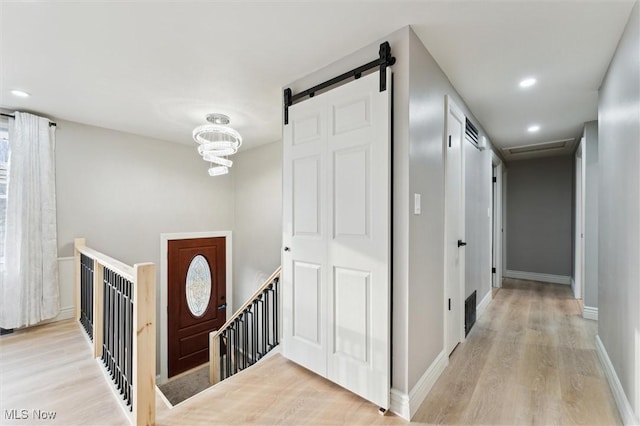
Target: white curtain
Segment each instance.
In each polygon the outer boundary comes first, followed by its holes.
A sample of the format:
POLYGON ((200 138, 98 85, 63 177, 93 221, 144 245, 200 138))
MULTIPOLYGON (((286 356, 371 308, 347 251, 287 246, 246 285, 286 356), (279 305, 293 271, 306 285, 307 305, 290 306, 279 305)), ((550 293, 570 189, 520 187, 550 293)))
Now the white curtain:
POLYGON ((56 316, 59 311, 59 295, 57 253, 55 176, 55 127, 50 127, 48 119, 25 113, 16 112, 9 125, 9 143, 10 151, 5 243, 5 268, 0 274, 0 327, 7 329, 32 325, 56 316))

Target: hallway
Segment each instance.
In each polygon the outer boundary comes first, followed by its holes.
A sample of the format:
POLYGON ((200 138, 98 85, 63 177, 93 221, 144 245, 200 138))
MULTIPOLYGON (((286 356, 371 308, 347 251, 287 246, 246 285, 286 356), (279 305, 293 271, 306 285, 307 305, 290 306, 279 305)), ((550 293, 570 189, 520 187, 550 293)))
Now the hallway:
POLYGON ((544 425, 559 424, 621 424, 614 401, 595 350, 596 322, 583 319, 580 315, 578 302, 572 298, 570 286, 511 279, 505 279, 503 286, 464 342, 452 354, 449 365, 415 415, 412 421, 433 424, 540 424, 544 425))

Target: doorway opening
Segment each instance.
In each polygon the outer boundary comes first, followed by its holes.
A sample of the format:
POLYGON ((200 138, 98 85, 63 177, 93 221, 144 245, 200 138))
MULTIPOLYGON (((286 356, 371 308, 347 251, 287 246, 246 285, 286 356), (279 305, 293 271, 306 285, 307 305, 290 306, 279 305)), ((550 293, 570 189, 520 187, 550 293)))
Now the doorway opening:
MULTIPOLYGON (((215 231, 211 232, 177 233, 161 234, 160 279, 160 300, 159 313, 160 323, 159 345, 160 355, 159 359, 160 365, 160 374, 157 378, 157 383, 162 384, 167 382, 169 377, 169 331, 168 322, 169 318, 168 314, 169 304, 169 267, 168 263, 169 247, 169 242, 179 240, 188 240, 206 238, 224 238, 224 243, 225 257, 224 262, 225 298, 226 304, 225 308, 224 323, 233 313, 232 256, 232 231, 215 231)), ((216 309, 221 304, 217 303, 216 309)))

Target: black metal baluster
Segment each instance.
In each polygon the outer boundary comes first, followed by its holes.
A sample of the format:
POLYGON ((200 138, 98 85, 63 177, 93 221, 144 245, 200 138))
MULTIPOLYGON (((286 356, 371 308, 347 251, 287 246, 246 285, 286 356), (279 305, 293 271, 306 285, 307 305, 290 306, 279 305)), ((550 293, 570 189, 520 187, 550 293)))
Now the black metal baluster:
POLYGON ((239 337, 239 328, 238 319, 237 317, 234 321, 234 363, 234 374, 238 372, 239 362, 239 350, 238 352, 239 346, 238 347, 239 337))
POLYGON ((132 389, 133 367, 133 337, 134 333, 133 322, 133 310, 134 306, 133 299, 133 284, 130 282, 129 289, 129 346, 128 344, 129 350, 129 389, 129 404, 132 408, 132 389))
POLYGON ((243 323, 244 327, 243 338, 243 368, 246 368, 252 364, 248 358, 249 356, 248 342, 249 322, 249 310, 245 308, 244 315, 244 319, 243 323))
POLYGON ((115 317, 116 325, 116 333, 115 368, 115 381, 117 389, 121 391, 120 373, 121 355, 121 342, 122 338, 121 331, 121 322, 122 308, 121 289, 122 281, 120 276, 116 274, 116 290, 117 312, 115 317))
POLYGON ((110 328, 111 306, 112 301, 111 298, 111 288, 109 282, 109 271, 107 268, 103 268, 103 280, 105 291, 105 300, 108 301, 104 311, 105 319, 105 330, 104 335, 105 345, 104 343, 105 351, 105 357, 104 355, 105 366, 108 366, 109 358, 111 329, 110 328))
POLYGON ((111 354, 113 334, 112 326, 113 304, 113 295, 111 281, 111 271, 105 267, 104 271, 105 279, 105 283, 108 289, 109 303, 107 313, 108 317, 106 323, 108 324, 107 343, 107 349, 106 366, 110 373, 111 369, 111 354))
POLYGON ((270 323, 269 319, 270 309, 270 301, 269 294, 270 296, 269 286, 267 286, 264 291, 265 314, 264 319, 265 325, 264 323, 265 333, 265 354, 268 353, 271 347, 270 342, 270 323))
POLYGON ((268 352, 267 345, 267 338, 266 319, 267 315, 266 314, 266 296, 264 292, 259 296, 259 300, 261 304, 261 310, 262 314, 261 318, 262 344, 262 349, 261 358, 268 352))
POLYGON ((252 352, 253 358, 253 362, 256 362, 258 358, 258 303, 255 299, 252 304, 253 322, 253 331, 252 335, 253 341, 253 347, 252 352))
POLYGON ((89 308, 90 314, 89 322, 90 326, 90 334, 92 342, 93 340, 94 314, 93 308, 94 294, 94 268, 95 264, 93 259, 88 259, 89 261, 90 281, 89 279, 88 283, 90 290, 90 304, 89 308))
POLYGON ((110 330, 111 334, 110 345, 110 354, 109 358, 110 362, 110 372, 112 380, 115 376, 114 375, 115 360, 114 355, 116 344, 115 338, 116 338, 115 320, 117 299, 116 290, 114 284, 114 273, 110 270, 110 281, 111 303, 111 307, 110 330))
POLYGON ((106 357, 106 342, 108 338, 108 319, 107 321, 108 314, 108 289, 105 281, 105 277, 106 273, 103 267, 103 278, 101 283, 103 290, 103 333, 102 352, 102 356, 101 358, 104 364, 106 357))
POLYGON ((242 361, 242 343, 243 339, 242 337, 243 325, 243 321, 242 314, 238 314, 240 315, 236 318, 237 326, 237 334, 236 351, 236 355, 237 371, 241 371, 243 366, 242 361))
POLYGON ((225 332, 227 339, 227 348, 226 346, 227 360, 226 364, 227 370, 227 374, 224 378, 231 376, 231 329, 233 326, 233 324, 230 324, 228 329, 225 332))
POLYGON ((130 366, 129 361, 129 353, 131 349, 129 345, 130 328, 129 327, 130 323, 129 319, 130 291, 130 283, 127 279, 125 282, 125 291, 124 298, 125 304, 124 327, 125 338, 124 343, 124 372, 123 370, 125 389, 125 401, 128 406, 129 394, 129 388, 130 384, 129 377, 129 370, 130 366))
POLYGON ((275 294, 274 307, 274 320, 275 326, 274 330, 275 336, 275 345, 279 345, 279 321, 278 323, 279 312, 278 308, 279 304, 279 279, 277 276, 274 280, 275 284, 275 291, 274 296, 275 294))
POLYGON ((125 310, 124 287, 127 281, 122 277, 120 277, 120 291, 119 295, 120 303, 120 314, 118 318, 120 331, 119 335, 120 339, 119 357, 118 372, 120 392, 122 394, 124 394, 124 381, 123 370, 125 362, 124 359, 124 346, 125 341, 124 332, 124 316, 125 310))

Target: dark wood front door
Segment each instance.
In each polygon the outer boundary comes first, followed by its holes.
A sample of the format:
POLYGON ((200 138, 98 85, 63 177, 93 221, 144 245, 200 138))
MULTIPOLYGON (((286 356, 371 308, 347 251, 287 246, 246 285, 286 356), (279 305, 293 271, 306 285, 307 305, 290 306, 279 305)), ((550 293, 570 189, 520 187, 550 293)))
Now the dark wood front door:
POLYGON ((226 258, 224 237, 208 238, 177 240, 170 240, 168 246, 168 373, 170 377, 205 363, 209 360, 208 336, 210 332, 216 330, 226 322, 226 258))

